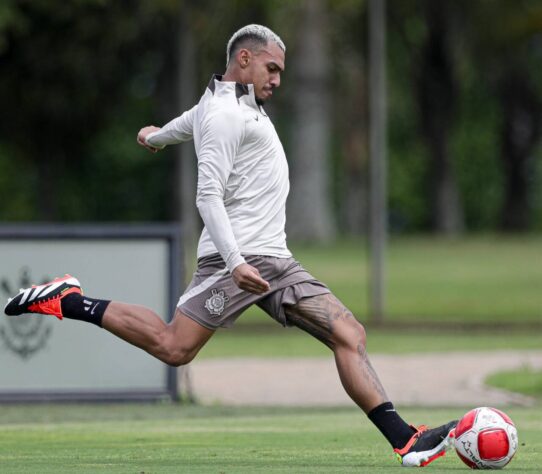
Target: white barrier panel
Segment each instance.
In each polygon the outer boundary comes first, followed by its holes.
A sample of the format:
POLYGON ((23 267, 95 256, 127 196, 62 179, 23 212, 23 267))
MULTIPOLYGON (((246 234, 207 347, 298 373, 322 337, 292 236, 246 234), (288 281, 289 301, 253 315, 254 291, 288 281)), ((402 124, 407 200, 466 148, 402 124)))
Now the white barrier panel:
MULTIPOLYGON (((160 226, 139 226, 126 229, 117 226, 99 227, 18 227, 0 228, 0 293, 2 310, 8 296, 31 284, 40 284, 68 273, 80 279, 84 293, 91 297, 121 301, 144 305, 152 309, 166 321, 170 320, 179 292, 181 264, 178 227, 164 225, 160 226)), ((177 396, 176 371, 140 350, 92 324, 66 319, 60 321, 51 316, 31 315, 8 317, 1 312, 0 319, 0 401, 59 400, 140 400, 177 396)))

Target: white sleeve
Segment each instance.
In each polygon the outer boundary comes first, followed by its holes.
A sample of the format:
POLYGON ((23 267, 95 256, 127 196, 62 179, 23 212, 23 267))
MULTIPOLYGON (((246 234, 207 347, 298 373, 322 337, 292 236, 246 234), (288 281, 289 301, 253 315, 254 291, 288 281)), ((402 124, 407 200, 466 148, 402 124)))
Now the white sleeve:
POLYGON ((197 105, 185 112, 180 116, 174 119, 165 125, 158 131, 148 134, 145 141, 149 145, 158 148, 162 148, 167 145, 177 144, 186 141, 191 140, 193 136, 193 125, 195 112, 197 105))
POLYGON ((223 201, 226 185, 234 164, 234 160, 245 129, 244 118, 235 110, 229 111, 220 110, 211 112, 202 120, 200 149, 198 155, 198 180, 196 204, 209 234, 216 247, 226 264, 227 268, 231 272, 239 265, 245 263, 238 246, 223 201))

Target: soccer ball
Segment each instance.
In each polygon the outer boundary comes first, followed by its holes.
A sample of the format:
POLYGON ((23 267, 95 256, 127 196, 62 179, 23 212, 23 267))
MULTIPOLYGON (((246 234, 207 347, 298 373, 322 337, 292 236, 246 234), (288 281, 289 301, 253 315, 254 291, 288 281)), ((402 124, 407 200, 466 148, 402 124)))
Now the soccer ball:
POLYGON ((508 415, 494 408, 482 407, 471 410, 465 414, 456 427, 454 444, 458 455, 463 462, 473 469, 501 469, 510 462, 518 447, 518 440, 517 431, 514 424, 508 415))

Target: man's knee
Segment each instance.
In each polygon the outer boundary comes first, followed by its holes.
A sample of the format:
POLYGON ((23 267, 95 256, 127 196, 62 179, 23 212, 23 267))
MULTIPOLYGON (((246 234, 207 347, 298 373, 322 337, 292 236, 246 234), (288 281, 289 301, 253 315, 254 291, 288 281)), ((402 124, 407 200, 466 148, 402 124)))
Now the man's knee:
POLYGON ((168 365, 178 367, 187 364, 193 360, 198 351, 198 347, 193 347, 185 341, 179 341, 174 333, 167 332, 162 338, 160 351, 162 355, 161 359, 168 365))
POLYGON ((180 347, 178 348, 170 348, 167 352, 164 358, 164 362, 171 366, 177 367, 185 365, 192 361, 196 355, 197 351, 191 350, 180 347))
POLYGON ((343 326, 340 331, 337 331, 336 338, 336 346, 350 349, 358 351, 361 348, 365 349, 366 343, 366 332, 363 325, 353 317, 345 320, 343 326))
POLYGON ((199 351, 214 332, 201 326, 197 323, 187 317, 178 310, 172 323, 165 327, 159 336, 158 341, 159 347, 158 351, 161 355, 160 359, 169 365, 177 367, 187 364, 192 361, 199 351))

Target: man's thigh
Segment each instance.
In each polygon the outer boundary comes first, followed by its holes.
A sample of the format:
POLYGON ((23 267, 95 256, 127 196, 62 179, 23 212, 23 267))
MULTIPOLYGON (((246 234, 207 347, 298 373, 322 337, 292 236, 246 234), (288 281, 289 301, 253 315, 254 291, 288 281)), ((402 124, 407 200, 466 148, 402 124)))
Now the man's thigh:
POLYGON ((285 311, 288 324, 298 327, 321 341, 330 347, 342 342, 347 338, 351 337, 353 330, 357 330, 359 324, 354 316, 333 293, 322 294, 301 299, 294 305, 285 306, 285 311))
MULTIPOLYGON (((202 258, 199 262, 197 270, 193 276, 192 280, 185 292, 181 297, 177 306, 179 310, 187 316, 208 329, 215 330, 221 327, 231 327, 235 321, 248 307, 262 299, 264 295, 250 293, 238 287, 226 267, 221 257, 217 255, 202 258)), ((275 280, 282 273, 287 259, 281 259, 259 256, 244 256, 248 263, 258 269, 262 277, 271 283, 272 292, 275 280)))
POLYGON ((185 350, 198 352, 212 336, 216 332, 203 326, 186 315, 182 311, 177 309, 173 318, 168 327, 168 334, 172 339, 172 345, 185 350))
POLYGON ((198 262, 198 268, 189 286, 179 300, 178 307, 184 314, 206 328, 213 330, 223 327, 231 327, 238 316, 252 304, 257 304, 275 319, 284 325, 288 325, 284 311, 284 305, 296 304, 300 299, 320 294, 329 293, 329 289, 310 274, 296 261, 292 258, 282 258, 252 255, 244 257, 248 263, 258 269, 262 278, 269 282, 271 288, 270 292, 264 295, 253 294, 241 289, 235 284, 222 259, 218 256, 205 257, 202 261, 198 262))

